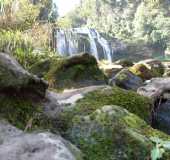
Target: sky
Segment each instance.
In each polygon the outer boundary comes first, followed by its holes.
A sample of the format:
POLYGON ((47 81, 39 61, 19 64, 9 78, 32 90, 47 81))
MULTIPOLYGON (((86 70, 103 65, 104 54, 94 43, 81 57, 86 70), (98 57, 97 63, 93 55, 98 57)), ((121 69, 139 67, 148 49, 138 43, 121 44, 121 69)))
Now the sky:
POLYGON ((54 0, 54 1, 56 4, 58 8, 59 14, 61 16, 63 16, 67 13, 73 9, 78 5, 80 0, 54 0))

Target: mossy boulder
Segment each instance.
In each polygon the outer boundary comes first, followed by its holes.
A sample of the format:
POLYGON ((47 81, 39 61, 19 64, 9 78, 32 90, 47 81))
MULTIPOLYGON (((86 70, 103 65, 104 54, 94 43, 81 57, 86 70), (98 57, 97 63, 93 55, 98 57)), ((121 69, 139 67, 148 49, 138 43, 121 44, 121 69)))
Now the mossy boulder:
POLYGON ((148 80, 152 78, 153 76, 154 78, 154 75, 152 71, 148 68, 146 67, 147 66, 141 63, 138 63, 128 69, 130 70, 130 71, 137 76, 138 76, 144 80, 148 80))
POLYGON ((110 82, 111 85, 115 85, 114 84, 124 89, 130 90, 134 90, 135 91, 140 87, 142 86, 143 82, 141 78, 137 76, 127 69, 124 69, 122 70, 113 77, 110 82))
POLYGON ((79 115, 86 115, 90 114, 96 110, 97 109, 99 109, 105 105, 117 105, 122 107, 137 115, 148 122, 149 122, 150 119, 151 103, 149 99, 139 95, 136 92, 124 90, 117 87, 104 87, 102 88, 97 90, 89 93, 85 95, 85 97, 79 100, 74 106, 69 109, 68 109, 61 113, 56 122, 63 133, 71 124, 71 120, 74 116, 79 115))
POLYGON ((77 56, 70 57, 63 59, 63 58, 51 60, 50 64, 49 66, 49 61, 43 62, 36 65, 31 69, 35 74, 39 74, 39 72, 44 75, 45 79, 48 80, 49 83, 52 88, 55 88, 59 90, 62 90, 66 88, 77 88, 95 84, 98 84, 105 83, 106 78, 102 71, 98 68, 98 66, 97 62, 95 58, 89 54, 85 53, 86 54, 75 55, 77 56), (42 67, 44 63, 45 67, 42 67), (45 69, 43 72, 43 68, 45 69))
POLYGON ((31 74, 22 68, 22 66, 12 57, 7 54, 3 53, 0 53, 0 91, 7 92, 12 93, 10 92, 14 92, 17 94, 19 91, 21 94, 25 94, 29 93, 37 95, 44 97, 45 96, 45 92, 48 87, 48 84, 43 80, 31 74))
MULTIPOLYGON (((67 135, 71 142, 79 147, 84 154, 84 160, 138 160, 151 159, 150 155, 151 151, 154 147, 150 139, 152 137, 157 137, 161 138, 165 140, 169 139, 170 137, 163 133, 153 129, 144 121, 134 114, 130 113, 125 109, 121 107, 115 106, 105 106, 98 109, 89 115, 83 116, 77 115, 73 120, 72 127, 68 130, 67 135)), ((164 156, 163 160, 169 159, 170 155, 168 151, 164 156)))

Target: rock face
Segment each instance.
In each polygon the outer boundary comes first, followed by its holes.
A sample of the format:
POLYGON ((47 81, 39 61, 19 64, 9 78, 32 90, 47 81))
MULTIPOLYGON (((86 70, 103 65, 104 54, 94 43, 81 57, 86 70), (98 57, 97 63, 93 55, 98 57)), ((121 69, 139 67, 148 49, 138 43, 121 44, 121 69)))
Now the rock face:
POLYGON ((53 134, 47 132, 43 133, 35 133, 27 134, 6 123, 1 121, 0 124, 0 154, 1 160, 48 160, 81 160, 81 154, 79 150, 67 141, 65 140, 61 137, 57 135, 53 135, 53 134))
POLYGON ((32 75, 21 67, 17 61, 12 57, 11 58, 8 54, 2 53, 0 53, 0 90, 6 90, 6 91, 10 90, 10 93, 13 89, 16 92, 21 91, 22 93, 23 94, 30 91, 33 93, 39 94, 41 96, 45 96, 45 90, 46 90, 48 86, 46 82, 41 79, 37 78, 37 77, 32 75))
MULTIPOLYGON (((105 77, 103 73, 99 70, 96 59, 92 56, 86 53, 84 54, 82 54, 64 59, 57 60, 53 60, 51 63, 48 71, 46 71, 45 77, 49 82, 50 86, 61 90, 67 88, 79 88, 91 85, 101 84, 105 83, 105 77)), ((33 69, 32 70, 37 72, 33 72, 33 73, 38 74, 39 70, 35 68, 40 68, 41 71, 42 69, 41 64, 37 64, 37 67, 35 64, 33 69)), ((48 64, 47 67, 48 69, 48 64)))
POLYGON ((162 138, 166 138, 167 136, 160 132, 155 130, 150 127, 141 119, 135 115, 128 112, 127 110, 117 106, 105 106, 100 109, 98 109, 94 112, 88 115, 84 116, 77 116, 73 119, 73 123, 72 127, 68 131, 68 136, 70 140, 78 146, 79 146, 81 150, 85 153, 85 158, 89 160, 114 160, 112 159, 118 160, 122 160, 139 159, 137 160, 149 159, 151 150, 152 150, 153 146, 151 142, 150 137, 155 136, 162 138))
POLYGON ((134 91, 138 89, 141 85, 142 87, 143 82, 142 79, 131 72, 127 69, 124 69, 121 71, 112 78, 110 82, 111 85, 115 85, 114 84, 124 89, 130 90, 134 90, 134 91))

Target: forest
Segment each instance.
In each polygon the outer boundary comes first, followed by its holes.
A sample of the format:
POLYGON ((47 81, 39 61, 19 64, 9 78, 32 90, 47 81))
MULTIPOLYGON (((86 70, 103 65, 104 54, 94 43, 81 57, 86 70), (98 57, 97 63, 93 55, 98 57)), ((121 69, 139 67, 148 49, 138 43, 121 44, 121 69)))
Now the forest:
POLYGON ((170 0, 79 0, 75 4, 75 0, 0 0, 0 160, 170 160, 170 0))

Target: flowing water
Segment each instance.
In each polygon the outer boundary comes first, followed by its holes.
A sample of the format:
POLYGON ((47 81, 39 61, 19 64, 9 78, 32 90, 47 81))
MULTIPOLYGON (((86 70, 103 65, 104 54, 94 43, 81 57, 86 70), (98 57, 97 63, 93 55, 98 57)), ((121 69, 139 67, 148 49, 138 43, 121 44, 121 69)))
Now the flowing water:
POLYGON ((56 43, 55 47, 56 46, 55 50, 58 51, 59 54, 63 56, 70 56, 83 52, 87 52, 91 54, 98 60, 102 60, 102 59, 112 62, 117 51, 117 50, 124 49, 125 49, 125 45, 124 44, 120 42, 116 44, 117 46, 115 47, 115 43, 113 48, 112 42, 102 37, 98 31, 94 29, 82 28, 75 28, 73 29, 66 29, 68 30, 56 29, 55 32, 54 36, 56 43))

